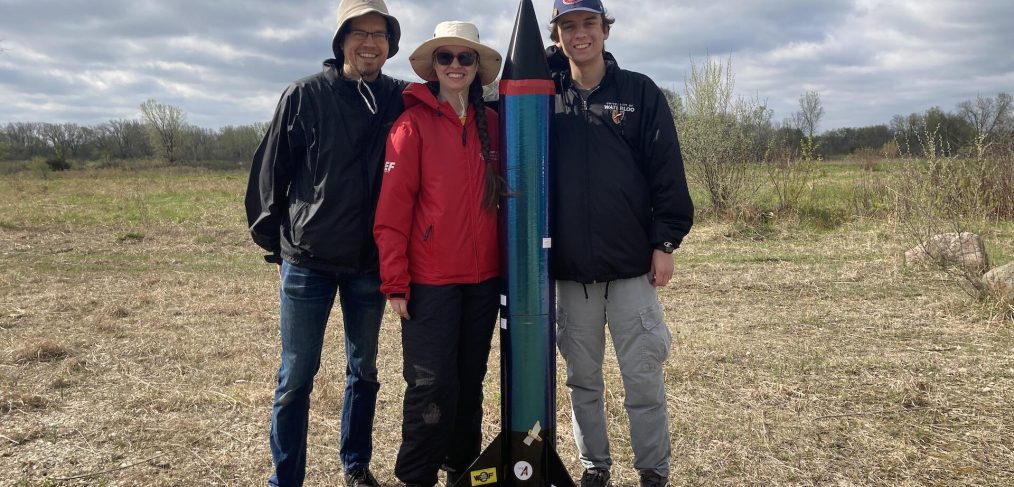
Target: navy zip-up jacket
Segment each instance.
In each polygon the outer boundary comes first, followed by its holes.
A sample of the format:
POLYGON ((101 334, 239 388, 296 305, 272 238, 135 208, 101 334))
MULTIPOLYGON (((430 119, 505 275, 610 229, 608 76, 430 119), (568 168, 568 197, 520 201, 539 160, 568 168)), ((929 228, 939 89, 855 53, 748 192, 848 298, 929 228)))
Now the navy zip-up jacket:
POLYGON ((694 209, 689 193, 674 120, 664 95, 651 79, 642 74, 620 69, 610 54, 606 53, 606 73, 598 88, 593 89, 585 102, 571 82, 568 59, 555 47, 550 47, 546 52, 557 89, 552 126, 552 237, 551 266, 553 278, 588 283, 632 278, 649 273, 653 249, 677 248, 692 226, 694 209))

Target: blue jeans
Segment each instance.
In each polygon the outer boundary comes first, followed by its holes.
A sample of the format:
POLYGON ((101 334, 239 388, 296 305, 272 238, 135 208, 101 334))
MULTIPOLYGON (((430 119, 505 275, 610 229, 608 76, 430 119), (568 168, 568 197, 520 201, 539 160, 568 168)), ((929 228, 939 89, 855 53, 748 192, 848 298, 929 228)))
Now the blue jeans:
POLYGON ((278 487, 301 486, 305 475, 307 429, 313 379, 319 369, 325 330, 336 296, 340 299, 343 319, 346 356, 346 378, 341 425, 339 455, 345 472, 367 467, 372 456, 372 428, 379 385, 376 366, 379 332, 386 300, 379 291, 379 275, 334 275, 283 263, 280 294, 281 361, 271 418, 270 444, 275 472, 269 479, 269 485, 278 487))

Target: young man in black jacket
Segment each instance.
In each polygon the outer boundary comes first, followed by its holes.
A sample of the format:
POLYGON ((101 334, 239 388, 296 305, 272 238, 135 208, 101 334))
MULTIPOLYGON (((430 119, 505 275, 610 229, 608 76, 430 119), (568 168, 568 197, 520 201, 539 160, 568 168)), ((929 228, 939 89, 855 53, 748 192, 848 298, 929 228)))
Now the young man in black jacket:
POLYGON ((671 335, 663 317, 656 289, 665 286, 673 275, 673 253, 692 226, 693 212, 673 118, 662 91, 645 75, 620 69, 603 47, 612 23, 599 0, 556 0, 551 20, 551 39, 556 45, 548 49, 549 61, 558 90, 552 127, 553 172, 553 223, 552 274, 558 285, 558 344, 567 365, 567 384, 572 397, 574 434, 585 470, 580 485, 594 487, 609 485, 611 463, 604 410, 602 368, 607 320, 622 376, 633 451, 642 486, 668 485, 670 446, 662 366, 671 346, 671 335))
POLYGON ((376 360, 380 327, 386 299, 379 291, 378 252, 371 233, 380 188, 386 138, 393 123, 403 110, 401 94, 406 84, 381 74, 381 66, 397 52, 401 28, 382 0, 342 0, 338 8, 338 26, 331 44, 336 58, 324 62, 324 71, 292 83, 281 97, 274 118, 254 157, 246 198, 246 213, 254 241, 270 253, 265 260, 279 265, 281 362, 271 419, 270 444, 275 470, 267 482, 272 486, 301 486, 304 479, 309 398, 319 366, 326 324, 337 295, 342 309, 347 365, 339 450, 347 486, 379 485, 368 469, 372 453, 372 430, 378 387, 376 360))

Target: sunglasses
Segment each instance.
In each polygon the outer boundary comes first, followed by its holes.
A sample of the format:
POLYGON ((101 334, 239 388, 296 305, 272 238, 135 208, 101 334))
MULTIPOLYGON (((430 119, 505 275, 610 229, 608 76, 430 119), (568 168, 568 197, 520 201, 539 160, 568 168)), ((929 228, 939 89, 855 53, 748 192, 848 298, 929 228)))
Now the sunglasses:
POLYGON ((444 51, 439 51, 434 54, 434 57, 437 63, 442 66, 448 66, 452 64, 455 58, 456 58, 461 66, 465 67, 469 67, 475 64, 478 60, 478 56, 475 52, 467 51, 461 52, 456 55, 450 52, 444 51))

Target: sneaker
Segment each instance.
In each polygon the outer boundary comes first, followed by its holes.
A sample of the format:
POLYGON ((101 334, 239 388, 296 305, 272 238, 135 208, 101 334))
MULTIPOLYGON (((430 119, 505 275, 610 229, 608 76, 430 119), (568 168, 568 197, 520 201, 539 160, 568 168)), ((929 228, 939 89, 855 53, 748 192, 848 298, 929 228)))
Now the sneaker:
POLYGON ((596 469, 586 469, 582 476, 580 483, 581 487, 611 487, 610 478, 610 473, 608 470, 596 469))
POLYGON ((640 475, 640 481, 639 483, 640 487, 667 487, 669 483, 667 477, 663 477, 654 472, 642 472, 640 475))
POLYGON ((344 478, 346 487, 378 487, 379 483, 369 470, 368 468, 364 468, 360 469, 354 470, 345 473, 344 478))

